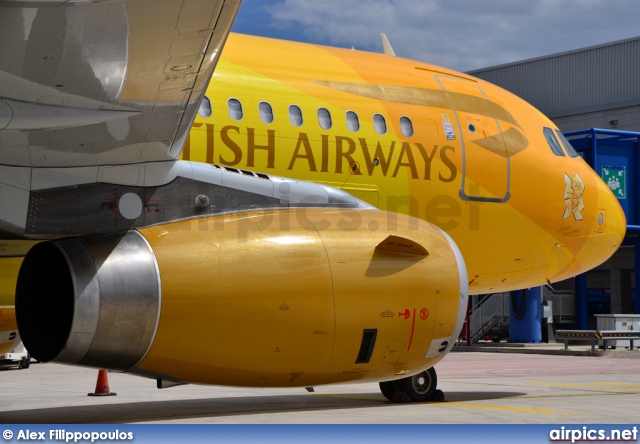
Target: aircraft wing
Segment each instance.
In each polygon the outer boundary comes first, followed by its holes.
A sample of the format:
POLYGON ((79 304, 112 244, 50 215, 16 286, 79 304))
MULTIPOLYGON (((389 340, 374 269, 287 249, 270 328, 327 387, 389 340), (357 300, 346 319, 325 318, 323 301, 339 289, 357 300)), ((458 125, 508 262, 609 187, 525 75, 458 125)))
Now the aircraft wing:
POLYGON ((36 167, 108 165, 177 159, 238 10, 241 0, 44 0, 34 1, 0 0, 0 165, 36 167))

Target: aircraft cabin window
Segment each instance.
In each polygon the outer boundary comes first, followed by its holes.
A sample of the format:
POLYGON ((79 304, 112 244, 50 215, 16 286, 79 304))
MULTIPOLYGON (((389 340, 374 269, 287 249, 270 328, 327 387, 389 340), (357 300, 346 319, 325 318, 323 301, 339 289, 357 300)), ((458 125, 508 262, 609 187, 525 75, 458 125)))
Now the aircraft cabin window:
POLYGON ((565 156, 565 155, 556 138, 553 133, 552 128, 544 127, 543 131, 546 139, 553 153, 558 156, 565 156))
POLYGON ((382 115, 378 114, 374 114, 373 119, 374 127, 377 133, 381 135, 382 135, 386 134, 387 130, 386 120, 385 119, 382 115))
POLYGON ((568 155, 573 158, 581 156, 579 154, 571 144, 560 131, 561 130, 556 130, 556 131, 558 138, 564 147, 568 155))
POLYGON ((289 108, 289 118, 292 125, 298 127, 302 125, 303 123, 303 118, 301 109, 298 106, 294 105, 290 105, 289 108))
POLYGON ((318 111, 318 122, 321 128, 325 129, 326 130, 330 129, 332 126, 332 120, 330 112, 327 109, 323 108, 319 108, 318 111))
POLYGON ((400 124, 402 133, 405 137, 409 137, 413 136, 414 132, 412 121, 407 117, 404 116, 400 118, 400 124))
POLYGON ((198 113, 201 117, 207 118, 211 116, 212 114, 212 110, 210 101, 208 97, 204 96, 201 103, 199 108, 198 113))
POLYGON ((272 108, 270 104, 266 102, 260 102, 259 105, 259 114, 262 122, 267 124, 271 124, 272 123, 274 119, 273 112, 272 108))
POLYGON ((347 111, 346 114, 346 118, 348 129, 353 132, 357 132, 360 128, 360 125, 358 116, 355 112, 351 111, 347 111))
POLYGON ((228 110, 229 114, 232 119, 237 121, 242 120, 243 116, 243 111, 241 102, 237 99, 232 98, 228 100, 228 110))

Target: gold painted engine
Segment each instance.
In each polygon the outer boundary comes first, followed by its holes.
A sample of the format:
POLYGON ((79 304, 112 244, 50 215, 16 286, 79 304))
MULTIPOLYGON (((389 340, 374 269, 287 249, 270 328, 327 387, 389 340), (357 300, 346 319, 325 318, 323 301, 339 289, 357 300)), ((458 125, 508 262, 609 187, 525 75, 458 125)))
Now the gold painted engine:
POLYGON ((408 216, 371 209, 302 208, 254 211, 198 218, 149 227, 117 235, 57 240, 38 244, 26 255, 17 282, 16 309, 19 332, 35 359, 132 372, 166 381, 245 386, 305 386, 352 381, 380 381, 400 378, 429 369, 449 351, 461 330, 467 305, 467 275, 461 253, 446 233, 423 221, 408 216))

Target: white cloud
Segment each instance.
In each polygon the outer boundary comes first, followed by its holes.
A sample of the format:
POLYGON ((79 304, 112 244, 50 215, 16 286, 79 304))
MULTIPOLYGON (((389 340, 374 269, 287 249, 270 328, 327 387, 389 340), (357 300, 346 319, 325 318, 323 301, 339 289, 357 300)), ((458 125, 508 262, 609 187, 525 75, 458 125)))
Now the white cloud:
POLYGON ((640 11, 637 0, 532 0, 526 1, 500 0, 423 0, 419 1, 401 0, 281 0, 265 7, 272 20, 271 25, 283 29, 291 27, 305 34, 306 39, 326 44, 372 50, 381 50, 379 33, 385 31, 398 55, 463 70, 478 68, 530 58, 640 35, 640 11))

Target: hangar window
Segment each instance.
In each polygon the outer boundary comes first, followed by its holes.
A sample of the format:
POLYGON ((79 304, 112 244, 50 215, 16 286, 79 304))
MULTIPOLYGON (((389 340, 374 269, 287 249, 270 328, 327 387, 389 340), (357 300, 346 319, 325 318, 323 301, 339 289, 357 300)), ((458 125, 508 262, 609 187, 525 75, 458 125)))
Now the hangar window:
POLYGON ((259 114, 262 122, 267 124, 271 124, 272 123, 274 119, 273 112, 272 108, 270 104, 266 102, 260 102, 259 105, 259 114))
POLYGON ((577 157, 580 155, 579 154, 570 143, 559 130, 555 130, 558 136, 558 138, 562 144, 564 146, 565 150, 570 157, 577 157))
POLYGON ((318 111, 318 122, 321 128, 325 129, 326 130, 331 128, 332 126, 332 121, 330 112, 327 109, 323 108, 319 108, 318 111))
POLYGON ((212 114, 212 110, 210 100, 207 96, 204 96, 201 103, 199 108, 198 113, 201 117, 207 118, 211 116, 212 114))
POLYGON ((558 156, 565 156, 563 151, 555 136, 552 129, 544 126, 543 132, 546 139, 553 153, 558 156))
POLYGON ((243 116, 243 111, 241 102, 237 99, 232 98, 228 100, 228 110, 229 114, 232 119, 237 121, 242 120, 243 116))
POLYGON ((411 120, 407 117, 404 116, 400 118, 400 123, 402 134, 406 137, 410 137, 413 135, 414 131, 413 126, 411 120))
POLYGON ((290 105, 289 108, 289 117, 291 124, 297 127, 301 126, 303 123, 303 118, 301 109, 298 106, 294 105, 290 105))
POLYGON ((374 114, 373 119, 374 127, 377 133, 381 135, 382 135, 386 134, 387 130, 386 120, 385 119, 382 115, 378 114, 374 114))
POLYGON ((351 111, 347 111, 346 113, 346 117, 347 125, 348 129, 353 132, 357 132, 360 128, 360 125, 358 116, 355 112, 351 111))

